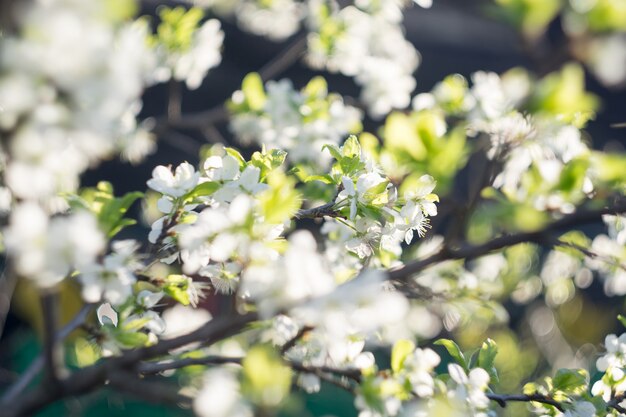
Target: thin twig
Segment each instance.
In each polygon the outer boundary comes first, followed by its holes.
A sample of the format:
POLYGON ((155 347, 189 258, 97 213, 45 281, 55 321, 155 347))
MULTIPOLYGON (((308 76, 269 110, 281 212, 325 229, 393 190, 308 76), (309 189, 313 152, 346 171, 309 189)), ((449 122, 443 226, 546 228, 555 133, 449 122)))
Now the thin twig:
POLYGON ((506 402, 538 402, 556 407, 559 411, 563 412, 564 410, 563 405, 559 402, 549 397, 540 394, 524 395, 523 394, 517 395, 496 394, 492 393, 487 393, 486 395, 489 399, 498 403, 502 408, 506 407, 506 402))
POLYGON ((341 214, 336 211, 334 207, 335 205, 334 201, 320 206, 307 209, 302 209, 297 212, 294 216, 294 218, 299 219, 312 219, 326 217, 342 217, 341 214))
POLYGON ((258 72, 263 81, 266 81, 275 78, 298 61, 303 55, 306 50, 307 40, 307 34, 304 33, 300 35, 281 52, 259 70, 258 72))
POLYGON ((6 263, 0 276, 0 339, 2 338, 7 317, 10 309, 12 297, 17 283, 18 277, 16 273, 7 273, 6 263))
MULTIPOLYGON (((44 365, 44 359, 43 355, 40 355, 32 361, 28 367, 3 395, 0 399, 0 404, 5 404, 10 403, 27 388, 32 381, 41 371, 44 365)), ((93 304, 87 304, 78 312, 76 316, 59 331, 56 338, 60 342, 67 338, 71 333, 82 325, 93 308, 93 304)))
POLYGON ((181 83, 172 78, 169 82, 168 87, 168 94, 167 113, 168 121, 173 122, 180 119, 182 111, 182 92, 181 83))
POLYGON ((176 360, 157 362, 146 362, 140 363, 137 367, 138 372, 145 375, 156 374, 166 371, 179 369, 190 366, 199 365, 210 365, 225 364, 229 363, 234 364, 241 364, 242 357, 207 356, 206 357, 196 358, 185 358, 176 360))
POLYGON ((304 325, 306 326, 301 327, 297 333, 281 347, 280 351, 281 355, 283 355, 287 353, 291 348, 295 346, 300 339, 305 335, 314 329, 312 326, 308 326, 304 325))
POLYGON ((58 323, 59 295, 53 292, 44 292, 41 297, 41 301, 43 320, 43 344, 44 372, 47 383, 56 384, 60 377, 60 373, 62 369, 62 349, 56 335, 56 331, 58 323))
POLYGON ((175 391, 175 387, 153 381, 147 381, 127 372, 118 372, 110 375, 109 380, 110 386, 120 392, 132 395, 153 404, 178 404, 191 405, 192 400, 189 396, 182 395, 175 391))

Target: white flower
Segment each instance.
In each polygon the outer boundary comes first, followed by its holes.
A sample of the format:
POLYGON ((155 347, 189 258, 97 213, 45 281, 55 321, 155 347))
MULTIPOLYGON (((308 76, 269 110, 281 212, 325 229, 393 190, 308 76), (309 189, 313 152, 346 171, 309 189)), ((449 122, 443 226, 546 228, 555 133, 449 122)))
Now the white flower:
POLYGON ((212 181, 231 181, 235 179, 239 176, 239 163, 235 157, 227 154, 221 157, 219 156, 211 156, 204 161, 203 168, 206 173, 207 178, 212 181))
POLYGON ((152 292, 148 290, 142 290, 136 295, 137 304, 145 309, 151 309, 161 300, 164 295, 164 292, 152 292))
POLYGON ((449 392, 449 396, 455 398, 463 403, 467 404, 472 411, 477 410, 483 410, 487 408, 489 404, 489 400, 485 394, 485 391, 488 387, 490 378, 487 372, 481 368, 475 368, 470 371, 469 375, 465 373, 462 367, 457 364, 448 364, 448 372, 451 378, 456 384, 455 389, 449 392))
POLYGON ((10 219, 10 223, 5 236, 8 252, 15 262, 15 268, 18 273, 43 287, 55 286, 75 269, 89 268, 103 249, 105 241, 103 234, 99 229, 95 217, 87 212, 80 212, 64 217, 57 217, 49 219, 44 211, 37 205, 33 203, 22 203, 15 208, 10 219))
POLYGON ((84 301, 91 302, 107 301, 115 305, 122 303, 132 294, 132 286, 136 281, 136 277, 133 272, 142 266, 136 259, 135 251, 139 248, 139 244, 133 240, 126 240, 113 242, 113 252, 105 257, 102 263, 93 264, 82 270, 79 278, 82 284, 82 294, 84 301))
POLYGON ((184 162, 176 168, 174 175, 169 168, 162 166, 157 166, 152 173, 152 178, 148 180, 147 185, 154 190, 168 196, 178 198, 183 196, 197 185, 200 174, 196 172, 193 166, 186 162, 184 162))
POLYGON ((355 186, 353 180, 347 176, 343 176, 342 179, 343 190, 338 195, 335 201, 336 204, 342 204, 346 202, 350 205, 350 209, 349 219, 354 220, 357 213, 357 203, 366 204, 371 203, 370 197, 366 194, 368 190, 388 180, 374 172, 359 175, 355 186))
POLYGON ((285 39, 295 33, 298 29, 303 10, 301 4, 293 0, 275 0, 271 2, 245 1, 240 1, 236 11, 237 20, 242 29, 258 35, 265 36, 274 41, 280 41, 285 39))
POLYGON ((98 307, 97 312, 97 317, 100 324, 103 325, 110 323, 117 327, 118 323, 118 316, 117 312, 113 309, 109 303, 104 303, 98 307))
POLYGON ((260 168, 250 165, 244 169, 244 170, 239 177, 227 183, 213 194, 214 199, 220 202, 232 202, 239 195, 244 194, 255 195, 267 189, 270 186, 259 182, 260 178, 260 168))
POLYGON ((194 31, 194 35, 191 47, 183 53, 173 58, 173 75, 175 79, 185 81, 187 87, 191 90, 197 89, 201 84, 209 69, 217 66, 221 61, 221 55, 220 51, 224 37, 224 33, 220 30, 221 26, 219 20, 215 19, 210 19, 200 27, 194 31))
POLYGON ((162 337, 169 339, 188 334, 196 330, 210 321, 212 318, 211 314, 207 311, 203 309, 198 309, 188 306, 178 304, 173 307, 168 309, 163 312, 162 317, 165 323, 165 330, 162 337))
POLYGON ((596 366, 599 371, 606 371, 609 367, 614 368, 621 368, 626 366, 626 332, 618 337, 613 334, 607 335, 604 343, 607 353, 596 361, 596 366))
POLYGON ((432 396, 434 392, 434 381, 432 375, 434 369, 440 362, 440 358, 432 349, 420 349, 418 348, 405 359, 403 368, 411 384, 413 391, 421 398, 432 396))
POLYGON ((195 397, 193 407, 196 414, 201 417, 252 417, 253 413, 249 405, 245 403, 240 391, 239 383, 233 371, 225 368, 215 368, 207 371, 204 376, 203 385, 197 396, 195 397))

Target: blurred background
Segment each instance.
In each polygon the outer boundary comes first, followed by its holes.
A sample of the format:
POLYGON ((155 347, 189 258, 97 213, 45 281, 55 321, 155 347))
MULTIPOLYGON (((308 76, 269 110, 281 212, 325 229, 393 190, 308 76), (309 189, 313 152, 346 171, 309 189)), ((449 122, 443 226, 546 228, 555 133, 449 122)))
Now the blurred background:
MULTIPOLYGON (((415 75, 417 87, 414 93, 427 92, 447 75, 458 73, 469 79, 472 73, 479 70, 499 73, 520 66, 540 75, 555 71, 574 57, 562 49, 568 41, 559 17, 553 18, 539 37, 525 36, 491 0, 435 0, 431 8, 409 7, 403 19, 407 38, 421 54, 421 63, 415 75)), ((456 331, 454 336, 464 348, 477 347, 487 336, 495 339, 499 346, 500 392, 520 392, 524 381, 549 373, 557 366, 580 366, 593 368, 594 357, 606 334, 622 331, 615 315, 625 311, 623 297, 605 297, 601 283, 595 281, 585 291, 579 291, 566 303, 548 308, 541 297, 528 304, 503 303, 509 317, 508 322, 486 326, 482 320, 470 321, 456 331)), ((184 114, 219 108, 240 85, 245 74, 262 69, 285 49, 303 36, 302 31, 279 43, 241 31, 231 19, 221 19, 225 36, 222 64, 210 72, 200 88, 193 91, 182 90, 182 109, 184 114)), ((85 174, 82 185, 92 186, 102 179, 111 180, 117 193, 144 190, 154 165, 175 165, 183 161, 198 163, 198 152, 202 146, 220 141, 239 147, 228 128, 226 119, 216 121, 212 130, 203 132, 181 128, 157 131, 158 150, 138 166, 112 160, 85 174)), ((32 293, 19 282, 0 342, 0 389, 14 381, 40 351, 38 302, 32 293)), ((146 404, 111 391, 101 392, 60 402, 41 412, 38 416, 188 416, 190 411, 146 404)), ((615 125, 626 122, 626 89, 616 86, 608 88, 589 72, 586 77, 587 89, 601 98, 602 108, 586 129, 595 149, 622 149, 626 143, 626 130, 615 125)), ((321 393, 309 396, 297 392, 282 413, 286 416, 320 416, 329 414, 348 417, 356 415, 351 396, 333 387, 324 386, 321 393)), ((313 71, 300 62, 296 62, 275 78, 291 78, 296 88, 303 87, 314 75, 323 75, 328 81, 329 89, 355 98, 360 91, 351 79, 340 75, 313 71)), ((159 85, 145 92, 142 117, 160 119, 166 114, 168 90, 167 85, 159 85)), ((141 1, 141 14, 155 16, 158 5, 185 5, 183 2, 157 1, 141 1)), ((65 319, 71 318, 80 306, 69 290, 63 302, 65 319)), ((501 413, 511 416, 524 415, 525 405, 512 405, 501 413)), ((78 364, 89 359, 80 357, 80 349, 69 350, 70 362, 78 364)), ((147 228, 128 228, 123 237, 141 237, 147 228)), ((209 296, 204 307, 216 312, 221 300, 209 296)), ((365 119, 365 130, 376 133, 381 123, 365 119)), ((380 352, 378 358, 383 366, 388 359, 385 352, 380 352)), ((592 236, 601 231, 599 226, 585 231, 592 236)), ((464 193, 460 182, 453 192, 464 193)), ((141 207, 134 207, 137 215, 141 207)))

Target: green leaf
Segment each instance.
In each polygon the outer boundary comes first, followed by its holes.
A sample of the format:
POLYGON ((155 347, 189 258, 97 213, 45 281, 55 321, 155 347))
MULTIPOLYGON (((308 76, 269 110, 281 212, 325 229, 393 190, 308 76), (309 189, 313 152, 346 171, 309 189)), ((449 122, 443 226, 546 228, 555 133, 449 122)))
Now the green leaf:
POLYGON ((244 167, 246 164, 246 162, 240 152, 233 148, 229 147, 225 147, 224 149, 227 154, 233 157, 239 162, 240 168, 244 167))
POLYGON ((209 181, 205 182, 199 184, 190 191, 184 196, 184 201, 191 201, 197 197, 203 197, 208 196, 212 194, 220 188, 220 184, 216 182, 209 181))
POLYGON ((321 76, 316 76, 309 81, 305 87, 303 91, 305 95, 320 98, 327 96, 328 92, 328 88, 326 80, 321 76))
POLYGON ((254 72, 246 75, 243 80, 242 85, 242 91, 250 109, 254 111, 261 111, 263 108, 267 99, 266 96, 261 76, 258 73, 254 72))
POLYGON ((350 135, 343 145, 342 149, 342 153, 344 157, 356 158, 360 158, 361 154, 361 148, 358 140, 356 136, 350 135))
POLYGON ((113 237, 126 226, 135 224, 134 220, 126 219, 123 218, 130 206, 138 199, 144 196, 142 192, 132 192, 118 198, 110 198, 101 202, 98 218, 100 226, 107 234, 108 237, 113 237))
POLYGON ((487 339, 482 345, 479 351, 477 365, 485 369, 491 368, 494 364, 494 361, 497 354, 498 350, 496 343, 491 339, 487 339))
POLYGON ((393 153, 399 151, 406 152, 412 159, 420 161, 426 157, 426 148, 418 135, 415 123, 409 116, 399 112, 393 112, 387 118, 384 127, 384 145, 393 153))
POLYGON ((394 345, 392 349, 391 358, 391 368, 394 373, 398 373, 402 368, 405 360, 415 349, 415 343, 410 340, 403 339, 397 341, 394 345))
POLYGON ((305 178, 304 181, 306 183, 313 181, 318 181, 322 182, 326 184, 332 184, 334 183, 334 179, 329 174, 325 174, 323 175, 311 175, 305 178))
POLYGON ((588 387, 589 375, 587 371, 583 369, 559 369, 553 379, 553 386, 554 390, 562 391, 569 395, 580 395, 586 391, 588 387))
POLYGON ((363 199, 370 202, 376 206, 385 205, 388 201, 388 197, 387 188, 389 184, 389 181, 383 181, 378 184, 368 189, 363 195, 363 199))
POLYGON ((290 368, 284 364, 275 350, 266 345, 256 345, 250 349, 242 362, 243 372, 242 390, 247 398, 257 405, 264 407, 276 407, 283 401, 289 392, 291 384, 292 373, 290 368))
POLYGON ((181 304, 186 306, 190 304, 190 299, 188 291, 189 285, 189 278, 182 275, 169 275, 167 278, 166 283, 163 287, 163 291, 172 298, 181 304))
POLYGON ((271 224, 280 224, 292 218, 301 206, 301 199, 300 195, 295 188, 296 179, 286 176, 281 170, 275 170, 268 175, 267 182, 270 188, 259 194, 258 198, 265 218, 265 222, 271 224))
POLYGON ((498 350, 496 343, 491 339, 487 339, 482 345, 478 352, 477 365, 487 371, 491 378, 492 382, 498 382, 499 379, 497 371, 495 367, 495 358, 497 354, 498 350))
POLYGON ((260 175, 261 182, 265 179, 268 173, 281 166, 284 162, 287 156, 287 152, 277 149, 273 149, 268 152, 266 151, 264 145, 261 152, 254 152, 251 158, 251 164, 259 168, 261 172, 260 175))
POLYGON ((115 332, 114 335, 115 339, 121 344, 128 348, 133 348, 145 346, 149 340, 147 334, 140 332, 115 332))
POLYGON ((617 317, 621 324, 625 327, 626 327, 626 317, 622 316, 624 315, 619 314, 617 317))
POLYGON ((322 147, 322 150, 328 149, 328 150, 335 160, 340 161, 344 158, 341 152, 337 146, 329 144, 327 144, 322 147))
POLYGON ((457 363, 463 367, 466 372, 469 372, 469 367, 464 355, 457 344, 453 341, 449 339, 439 339, 433 344, 443 346, 447 350, 450 355, 457 363))

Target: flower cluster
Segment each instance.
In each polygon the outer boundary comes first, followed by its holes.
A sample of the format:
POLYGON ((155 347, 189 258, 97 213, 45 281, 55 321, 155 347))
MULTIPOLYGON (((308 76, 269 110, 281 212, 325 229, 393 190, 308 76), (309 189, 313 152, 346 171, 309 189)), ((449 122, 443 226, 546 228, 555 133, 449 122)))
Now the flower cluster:
POLYGON ((234 92, 229 106, 233 115, 230 128, 243 144, 254 143, 265 146, 269 149, 280 149, 288 152, 288 159, 291 164, 307 163, 318 169, 325 169, 330 161, 329 155, 319 151, 325 145, 330 144, 337 145, 348 133, 358 133, 361 128, 361 112, 352 106, 346 105, 340 95, 328 92, 326 81, 321 77, 314 78, 300 91, 295 90, 290 80, 270 81, 264 89, 258 74, 252 73, 244 79, 242 89, 234 92))
POLYGON ((141 22, 130 23, 108 10, 110 3, 98 1, 87 4, 59 0, 55 1, 35 1, 34 5, 18 16, 16 33, 3 36, 0 58, 0 134, 4 137, 2 154, 4 177, 9 190, 16 198, 43 201, 49 208, 58 209, 64 205, 56 197, 58 192, 73 192, 77 188, 79 175, 90 166, 116 152, 121 152, 126 158, 136 161, 153 150, 152 139, 146 130, 137 126, 135 117, 140 108, 137 104, 156 64, 155 56, 146 44, 147 26, 141 22))
POLYGON ((448 375, 435 375, 435 369, 442 359, 432 350, 416 348, 413 342, 406 340, 399 340, 393 347, 390 370, 366 377, 361 384, 355 403, 360 412, 359 416, 431 416, 446 410, 446 415, 461 416, 467 415, 485 417, 489 415, 489 400, 486 395, 491 377, 481 366, 491 365, 496 353, 492 340, 484 343, 480 351, 483 355, 482 364, 469 370, 463 355, 451 341, 441 341, 462 364, 450 363, 447 368, 448 375))
POLYGON ((210 69, 217 66, 221 61, 221 50, 224 34, 220 29, 221 25, 217 19, 210 19, 199 25, 204 13, 199 8, 192 8, 187 11, 181 7, 171 8, 163 8, 159 14, 161 21, 157 29, 157 33, 150 38, 158 60, 158 66, 155 70, 154 75, 155 79, 161 82, 171 79, 179 81, 184 81, 189 89, 197 89, 201 84, 210 69))
POLYGON ((413 46, 406 40, 399 24, 400 12, 405 3, 400 1, 360 1, 351 6, 340 9, 335 1, 310 1, 309 6, 309 16, 308 25, 311 32, 308 39, 309 45, 307 59, 310 65, 315 68, 324 68, 332 72, 339 72, 345 75, 355 77, 355 81, 362 87, 361 97, 373 117, 380 118, 393 109, 404 109, 410 104, 410 95, 416 84, 412 75, 419 63, 419 57, 413 46))
POLYGON ((591 251, 599 255, 595 259, 590 257, 587 261, 588 266, 593 269, 598 271, 604 279, 605 292, 609 295, 622 295, 626 293, 626 217, 619 215, 605 215, 603 218, 604 222, 608 227, 608 235, 602 234, 596 236, 591 244, 591 251))
POLYGON ((597 105, 597 99, 584 91, 583 71, 577 66, 566 66, 561 73, 552 74, 536 84, 524 70, 514 69, 501 76, 494 73, 477 72, 472 76, 473 86, 469 88, 465 79, 459 75, 451 76, 436 86, 431 93, 419 94, 413 101, 413 107, 418 112, 440 112, 446 115, 465 118, 467 133, 471 136, 486 135, 490 144, 487 157, 504 163, 502 171, 495 177, 492 185, 512 201, 521 202, 531 201, 535 209, 571 212, 576 204, 594 191, 592 183, 593 172, 588 162, 591 153, 579 128, 591 117, 597 105), (560 97, 560 91, 566 83, 572 89, 577 88, 578 102, 564 102, 560 97))
POLYGON ((357 137, 351 136, 342 147, 330 146, 326 147, 336 161, 329 176, 319 179, 332 183, 336 183, 340 190, 335 198, 333 208, 342 215, 326 222, 339 222, 340 225, 326 227, 324 231, 336 241, 340 240, 347 249, 363 260, 372 259, 379 264, 386 265, 401 255, 401 241, 408 244, 412 241, 415 231, 422 238, 428 227, 429 217, 437 214, 436 203, 439 197, 432 193, 435 187, 435 180, 427 175, 422 176, 412 189, 406 192, 403 198, 398 198, 396 189, 387 177, 383 176, 366 151, 362 150, 357 137))
POLYGON ((293 0, 275 0, 271 1, 255 0, 194 0, 195 4, 200 7, 205 7, 221 16, 229 18, 235 18, 238 25, 242 30, 277 41, 281 41, 291 36, 299 29, 301 20, 304 16, 305 8, 301 2, 293 0))

